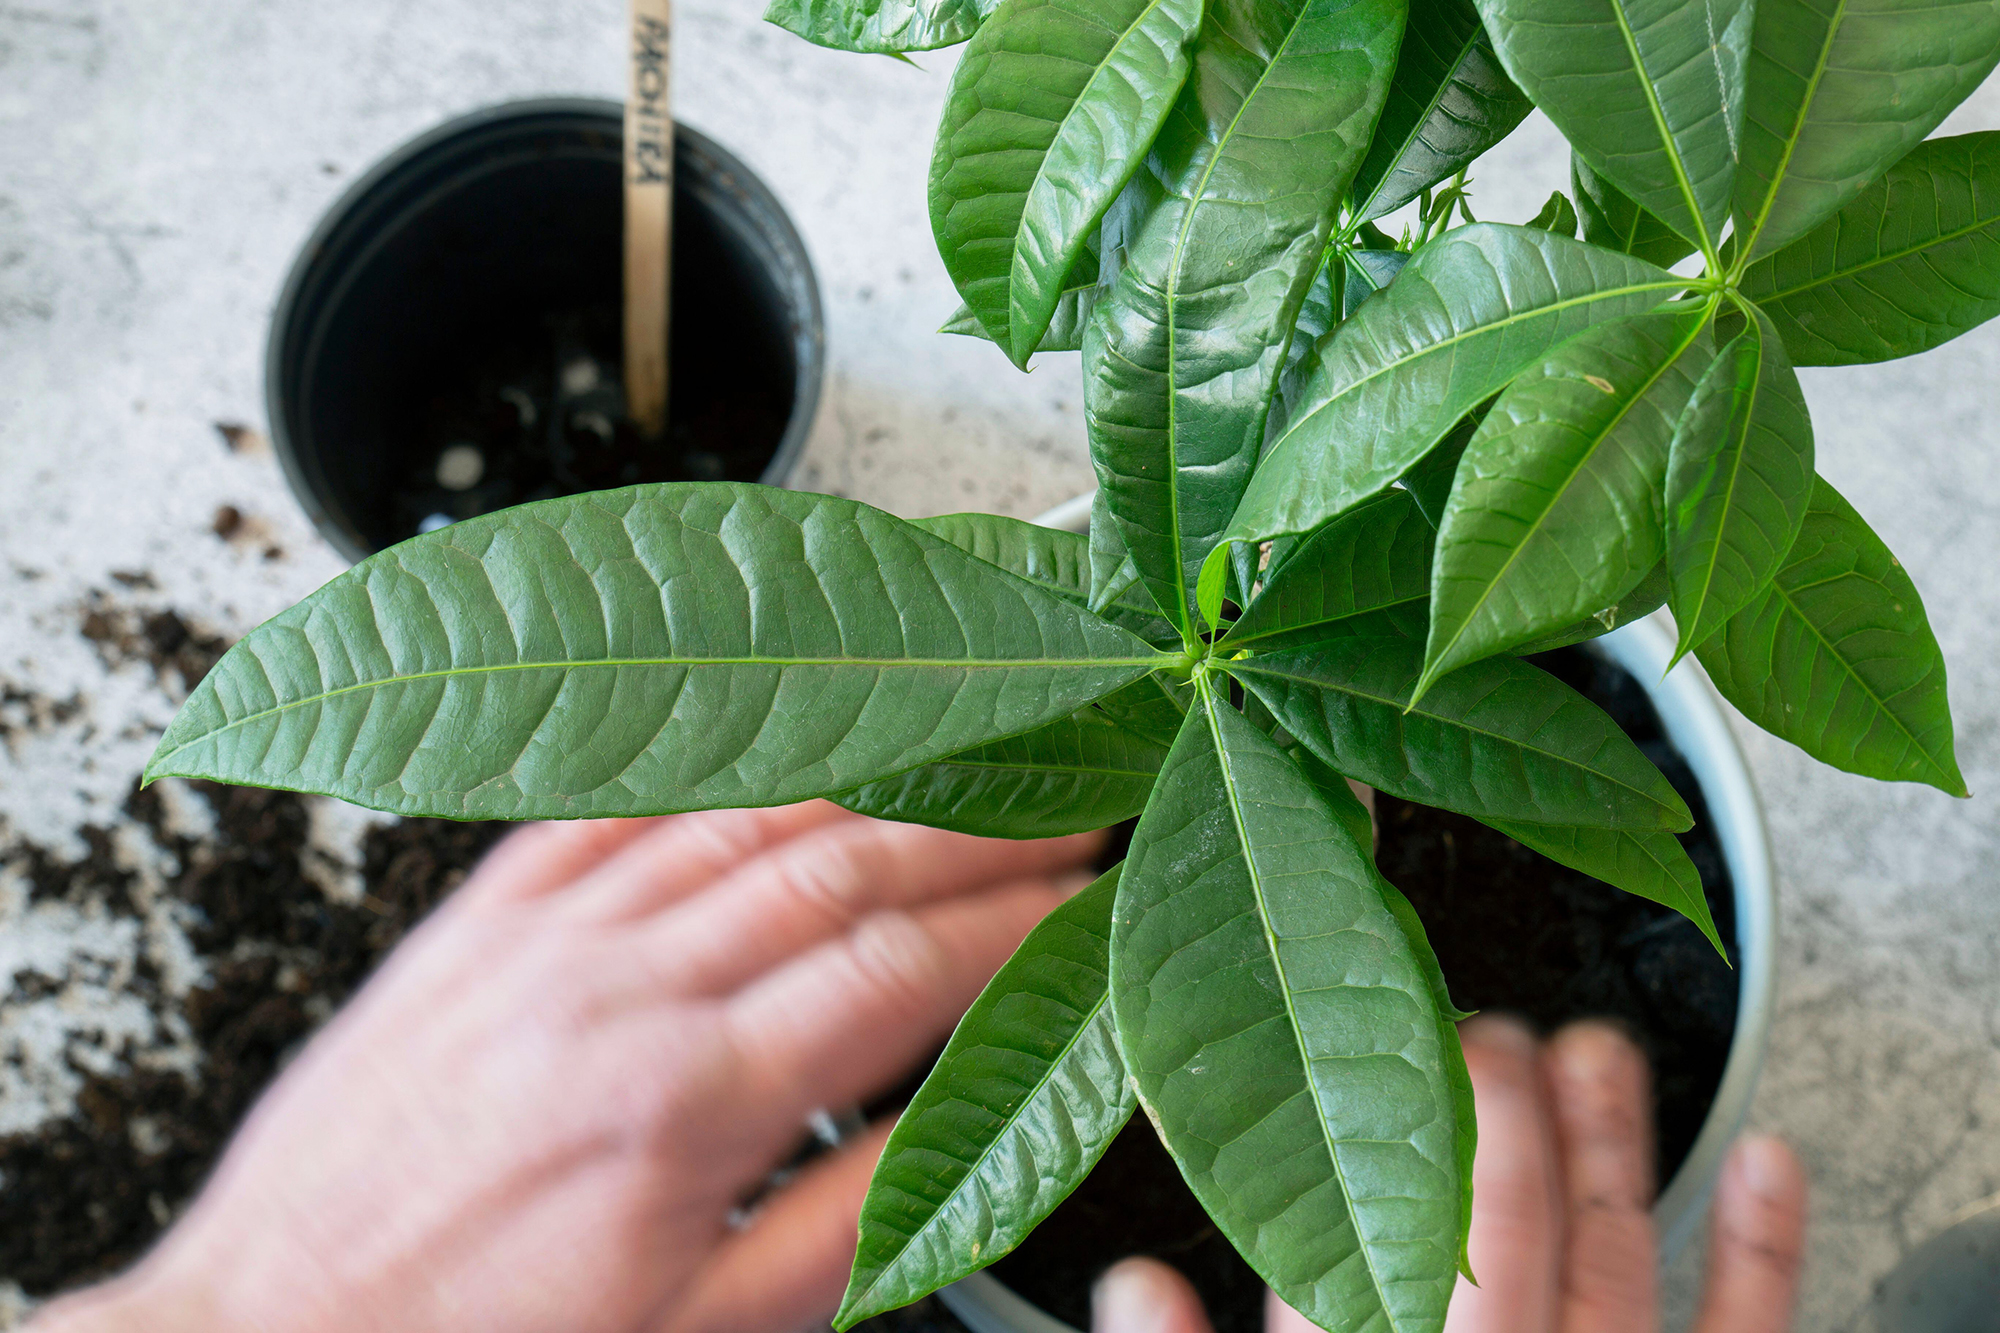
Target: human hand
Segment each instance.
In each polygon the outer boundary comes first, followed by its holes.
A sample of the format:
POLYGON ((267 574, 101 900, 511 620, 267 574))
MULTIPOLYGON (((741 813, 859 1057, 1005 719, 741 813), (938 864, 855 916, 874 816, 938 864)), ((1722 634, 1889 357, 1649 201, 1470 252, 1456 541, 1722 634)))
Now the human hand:
POLYGON ((1096 838, 1010 843, 864 819, 822 802, 786 808, 528 827, 499 845, 460 891, 414 933, 260 1101, 191 1211, 129 1276, 48 1307, 36 1333, 392 1331, 396 1333, 788 1333, 835 1308, 854 1249, 857 1212, 888 1127, 881 1124, 775 1193, 740 1230, 730 1214, 799 1144, 813 1108, 856 1102, 891 1085, 942 1038, 1027 931, 1077 886, 1096 838))
MULTIPOLYGON (((1480 1287, 1459 1279, 1445 1333, 1645 1333, 1659 1328, 1648 1071, 1641 1053, 1613 1027, 1595 1023, 1572 1024, 1544 1045, 1513 1020, 1483 1016, 1461 1026, 1480 1124, 1469 1253, 1480 1287)), ((1706 1293, 1694 1333, 1782 1333, 1789 1328, 1802 1255, 1806 1188, 1803 1171, 1789 1148, 1774 1137, 1749 1137, 1736 1144, 1723 1169, 1715 1197, 1706 1293)), ((1208 1333, 1209 1325, 1191 1285, 1165 1265, 1141 1258, 1117 1265, 1101 1279, 1095 1297, 1094 1333, 1208 1333)), ((1270 1333, 1307 1333, 1312 1325, 1272 1297, 1265 1324, 1270 1333)))

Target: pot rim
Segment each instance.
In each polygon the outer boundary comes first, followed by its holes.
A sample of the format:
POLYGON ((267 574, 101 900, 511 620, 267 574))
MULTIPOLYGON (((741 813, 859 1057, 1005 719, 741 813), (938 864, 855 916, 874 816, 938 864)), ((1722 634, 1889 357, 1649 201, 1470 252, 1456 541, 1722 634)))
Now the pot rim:
MULTIPOLYGON (((370 554, 332 514, 291 433, 288 418, 292 396, 287 360, 303 355, 306 326, 299 326, 302 304, 318 289, 321 296, 341 279, 323 277, 319 270, 327 251, 367 214, 378 196, 395 187, 406 173, 426 169, 428 159, 474 133, 523 121, 602 121, 605 132, 623 135, 625 105, 617 100, 585 96, 548 96, 490 104, 450 118, 392 148, 356 177, 323 211, 289 266, 273 310, 265 342, 264 391, 267 430, 291 491, 319 535, 351 564, 370 554)), ((808 248, 790 215, 767 184, 740 159, 697 128, 676 119, 676 146, 707 162, 706 176, 715 187, 737 199, 770 254, 765 261, 793 306, 797 326, 792 332, 796 361, 792 412, 760 482, 773 485, 789 485, 817 417, 826 365, 825 320, 818 278, 808 248)))
MULTIPOLYGON (((1727 1153, 1743 1125, 1765 1057, 1775 1002, 1776 905, 1774 868, 1762 808, 1747 761, 1727 720, 1719 694, 1691 655, 1669 669, 1676 638, 1658 613, 1584 644, 1629 672, 1645 690, 1669 739, 1689 765, 1709 805, 1709 816, 1729 868, 1736 911, 1739 1009, 1721 1082, 1690 1152, 1659 1196, 1653 1209, 1662 1266, 1685 1248, 1701 1221, 1727 1153)), ((939 1291, 940 1299, 975 1333, 1075 1333, 983 1270, 939 1291)), ((1095 492, 1086 492, 1047 511, 1033 520, 1046 527, 1086 531, 1095 492)))

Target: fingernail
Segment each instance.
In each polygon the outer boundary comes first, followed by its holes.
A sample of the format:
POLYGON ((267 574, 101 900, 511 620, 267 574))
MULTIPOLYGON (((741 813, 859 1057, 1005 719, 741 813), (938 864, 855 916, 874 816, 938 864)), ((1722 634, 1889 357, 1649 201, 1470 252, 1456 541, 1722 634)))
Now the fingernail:
POLYGON ((1510 1015, 1489 1013, 1480 1015, 1461 1024, 1461 1036, 1463 1041, 1490 1046, 1522 1056, 1533 1056, 1538 1044, 1535 1033, 1525 1023, 1510 1015))
POLYGON ((1071 871, 1056 876, 1053 881, 1053 885, 1057 891, 1065 900, 1073 896, 1094 882, 1099 876, 1089 871, 1071 871))
POLYGON ((1771 1136, 1758 1135, 1746 1138, 1739 1143, 1736 1153, 1743 1182, 1752 1193, 1765 1202, 1782 1202, 1788 1200, 1793 1191, 1796 1177, 1792 1153, 1783 1141, 1771 1136))
POLYGON ((1092 1333, 1152 1333, 1170 1328, 1176 1312, 1176 1291, 1171 1281, 1153 1262, 1127 1259, 1113 1266, 1099 1278, 1092 1292, 1092 1333))

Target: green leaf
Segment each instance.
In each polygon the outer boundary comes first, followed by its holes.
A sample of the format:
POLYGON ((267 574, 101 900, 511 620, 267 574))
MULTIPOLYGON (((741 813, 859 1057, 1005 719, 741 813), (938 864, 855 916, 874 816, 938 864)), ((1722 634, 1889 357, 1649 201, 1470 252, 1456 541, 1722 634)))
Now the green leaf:
POLYGON ((1771 582, 1797 537, 1814 485, 1814 440, 1805 399, 1777 333, 1758 308, 1749 305, 1750 319, 1703 375, 1674 432, 1665 496, 1673 611, 1680 632, 1677 657, 1705 640, 1771 582))
POLYGON ((1462 1212, 1456 1113, 1437 1001, 1366 852, 1286 755, 1204 685, 1134 839, 1114 914, 1110 986, 1120 1044, 1143 1105, 1209 1215, 1282 1299, 1325 1329, 1439 1330, 1453 1284, 1462 1212))
POLYGON ((1663 831, 1614 830, 1530 823, 1489 818, 1481 821, 1554 861, 1599 879, 1616 888, 1671 908, 1692 922, 1727 961, 1727 953, 1714 923, 1698 872, 1675 834, 1663 831))
MULTIPOLYGON (((1089 540, 1086 536, 1021 520, 983 513, 963 513, 911 520, 913 525, 1081 607, 1089 605, 1090 559, 1089 540)), ((1106 605, 1088 609, 1152 643, 1174 640, 1176 633, 1158 614, 1142 591, 1117 593, 1106 605)))
MULTIPOLYGON (((1048 329, 1033 350, 1038 353, 1075 352, 1080 350, 1084 327, 1092 314, 1099 289, 1095 281, 1079 286, 1065 286, 1062 290, 1048 329)), ((968 306, 961 305, 938 332, 992 341, 991 337, 968 306)))
POLYGON ((1094 705, 1034 731, 987 744, 862 787, 834 800, 844 808, 875 817, 934 826, 993 837, 1040 838, 1103 829, 1140 813, 1167 752, 1167 743, 1121 726, 1094 705))
POLYGON ((1295 738, 1336 771, 1395 796, 1480 817, 1638 829, 1691 827, 1688 809, 1666 780, 1604 713, 1554 677, 1516 658, 1491 658, 1445 676, 1414 706, 1411 698, 1421 663, 1422 643, 1388 635, 1352 633, 1223 664, 1248 690, 1257 695, 1295 738))
POLYGON ((1397 250, 1350 249, 1345 253, 1346 273, 1343 296, 1343 318, 1350 318, 1365 300, 1387 287, 1407 264, 1410 254, 1397 250))
POLYGON ((1458 1269, 1468 1280, 1477 1281, 1469 1259, 1469 1239, 1473 1202, 1473 1175, 1477 1138, 1474 1092, 1456 1023, 1472 1016, 1452 1005, 1444 975, 1415 908, 1398 889, 1377 877, 1385 902, 1404 934, 1433 995, 1438 1014, 1439 1041, 1444 1058, 1456 1126, 1456 1146, 1461 1206, 1458 1269))
POLYGON ((1352 220, 1357 223, 1385 216, 1456 173, 1506 137, 1534 107, 1530 100, 1503 72, 1472 0, 1412 0, 1399 58, 1375 138, 1352 186, 1352 220))
POLYGON ((1501 394, 1464 451, 1438 536, 1432 579, 1430 644, 1419 694, 1438 676, 1573 623, 1622 598, 1663 558, 1662 492, 1674 426, 1712 352, 1706 332, 1710 307, 1691 305, 1600 324, 1560 347, 1501 394))
POLYGON ((853 501, 736 483, 649 485, 534 503, 458 523, 375 555, 243 638, 203 680, 168 729, 146 772, 318 792, 394 813, 466 818, 598 817, 778 803, 838 792, 1065 716, 1166 660, 1136 637, 903 521, 853 501))
POLYGON ((1364 503, 1299 542, 1295 551, 1270 575, 1267 584, 1221 641, 1222 656, 1283 633, 1306 630, 1387 606, 1424 600, 1428 595, 1432 531, 1409 493, 1393 489, 1364 503))
POLYGON ((896 53, 934 49, 967 41, 993 11, 1000 0, 770 0, 764 19, 818 45, 853 52, 896 53))
POLYGON ((1382 296, 1369 302, 1321 344, 1319 365, 1285 434, 1269 448, 1223 539, 1254 541, 1285 533, 1306 532, 1387 486, 1419 460, 1460 419, 1559 344, 1595 322, 1647 311, 1685 284, 1652 265, 1535 229, 1492 224, 1459 227, 1422 248, 1382 296))
POLYGON ((1777 250, 1840 211, 1889 168, 1917 146, 1989 73, 2000 58, 2000 3, 1992 0, 1759 0, 1750 60, 1750 80, 1734 204, 1741 264, 1777 250))
POLYGON ((834 1324, 840 1328, 905 1304, 998 1260, 1009 1252, 1083 1180, 1132 1113, 1135 1101, 1115 1040, 1108 998, 1108 952, 1119 871, 1116 867, 1038 924, 967 1012, 941 1057, 891 1132, 862 1207, 853 1275, 834 1324))
POLYGON ((1799 536, 1772 586, 1696 650, 1719 691, 1753 722, 1835 768, 1886 780, 1925 782, 1957 797, 1968 794, 1956 763, 1943 660, 1915 586, 1895 558, 1844 498, 1820 478, 1799 536))
POLYGON ((1666 604, 1669 594, 1669 577, 1666 563, 1654 567, 1635 587, 1616 602, 1562 629, 1515 646, 1511 651, 1516 656, 1529 656, 1601 637, 1627 624, 1650 615, 1666 604))
POLYGON ((1192 688, 1158 672, 1154 672, 1096 701, 1091 707, 1122 728, 1153 740, 1164 750, 1177 736, 1192 698, 1192 688))
MULTIPOLYGON (((1106 493, 1099 487, 1093 494, 1088 540, 1090 567, 1089 609, 1100 614, 1121 600, 1129 600, 1125 595, 1140 584, 1136 563, 1125 546, 1109 509, 1106 493)), ((1150 608, 1152 598, 1142 589, 1140 593, 1150 608)))
POLYGON ((1214 0, 1195 40, 1193 74, 1123 204, 1138 219, 1113 288, 1100 298, 1085 340, 1086 417, 1097 476, 1126 543, 1157 603, 1193 638, 1192 595, 1203 559, 1224 527, 1258 456, 1289 333, 1328 239, 1333 216, 1369 141, 1395 59, 1404 13, 1402 0, 1214 0))
POLYGON ((1567 196, 1560 191, 1554 191, 1536 216, 1525 225, 1573 239, 1578 233, 1579 221, 1576 209, 1567 196))
POLYGON ((1480 8, 1504 66, 1598 173, 1712 255, 1729 215, 1745 92, 1745 71, 1755 7, 1752 0, 1480 0, 1480 8))
POLYGON ((1984 132, 1923 142, 1835 216, 1804 237, 1744 271, 1741 291, 1760 305, 1777 328, 1795 365, 1846 365, 1890 360, 1936 347, 2000 313, 2000 133, 1984 132))
POLYGON ((1696 250, 1693 243, 1685 239, 1590 169, 1581 157, 1572 156, 1572 186, 1579 215, 1582 239, 1592 244, 1627 254, 1667 269, 1696 250))
POLYGON ((1411 495, 1433 530, 1442 525, 1445 508, 1455 481, 1456 470, 1466 448, 1491 406, 1491 399, 1474 409, 1453 426, 1446 436, 1398 479, 1398 484, 1411 495))
POLYGON ((988 334, 1023 368, 1050 328, 1071 274, 1097 230, 1100 218, 1139 165, 1187 76, 1189 63, 1183 49, 1200 18, 1203 0, 1004 0, 968 45, 948 91, 931 170, 930 213, 941 256, 959 291, 988 334))

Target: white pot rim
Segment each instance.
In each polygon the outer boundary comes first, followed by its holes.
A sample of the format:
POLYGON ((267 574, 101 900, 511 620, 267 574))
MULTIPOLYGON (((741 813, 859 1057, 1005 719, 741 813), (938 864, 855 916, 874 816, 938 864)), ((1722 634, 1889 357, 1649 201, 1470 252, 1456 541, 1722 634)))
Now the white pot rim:
MULTIPOLYGON (((1627 625, 1586 645, 1628 671, 1646 691, 1668 738, 1688 764, 1703 794, 1730 875, 1735 905, 1739 994, 1735 1029, 1717 1094, 1689 1153, 1655 1203, 1654 1214, 1663 1264, 1683 1249, 1699 1225, 1730 1146, 1742 1128, 1764 1060, 1775 1005, 1775 875, 1762 809, 1747 763, 1726 718, 1719 695, 1692 656, 1667 669, 1676 641, 1667 621, 1658 615, 1627 625)), ((987 1272, 978 1272, 938 1293, 973 1333, 1077 1333, 1023 1299, 987 1272)), ((1086 492, 1038 516, 1036 523, 1075 532, 1087 529, 1094 492, 1086 492)))

